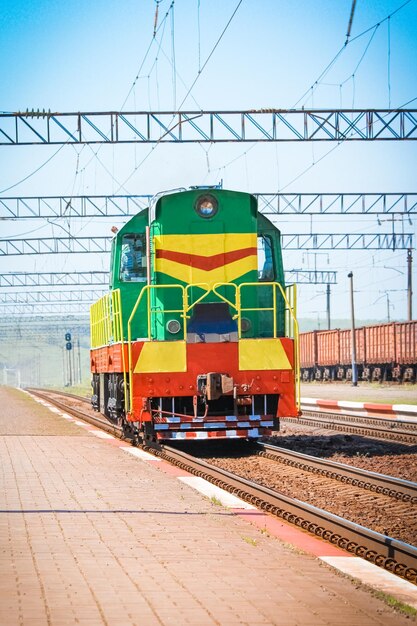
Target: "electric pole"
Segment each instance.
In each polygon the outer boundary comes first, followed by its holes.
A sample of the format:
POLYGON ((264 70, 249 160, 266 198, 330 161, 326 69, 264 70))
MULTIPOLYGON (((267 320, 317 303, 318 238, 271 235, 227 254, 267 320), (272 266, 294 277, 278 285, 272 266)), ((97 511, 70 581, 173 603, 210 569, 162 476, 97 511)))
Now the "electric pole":
POLYGON ((412 319, 412 293, 413 295, 412 288, 412 250, 410 247, 407 251, 407 304, 408 320, 411 321, 412 319))
POLYGON ((350 278, 350 292, 351 314, 351 335, 352 357, 352 385, 357 387, 357 377, 356 354, 356 341, 355 326, 354 303, 353 278, 353 274, 351 271, 348 275, 348 278, 350 278))
POLYGON ((331 327, 330 308, 330 285, 328 282, 326 290, 326 298, 327 322, 327 328, 329 331, 331 327))

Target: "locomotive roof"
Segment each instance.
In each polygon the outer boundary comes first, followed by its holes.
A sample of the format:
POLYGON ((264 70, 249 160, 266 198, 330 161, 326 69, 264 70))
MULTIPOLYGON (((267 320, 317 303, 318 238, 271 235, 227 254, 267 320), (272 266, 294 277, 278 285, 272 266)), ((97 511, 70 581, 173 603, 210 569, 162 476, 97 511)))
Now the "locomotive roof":
POLYGON ((232 193, 238 195, 252 196, 253 194, 246 192, 224 189, 216 185, 217 186, 192 186, 188 189, 184 188, 179 188, 163 191, 154 195, 150 202, 149 209, 149 221, 150 225, 154 221, 158 202, 167 196, 189 194, 195 194, 196 192, 220 194, 227 193, 232 193))

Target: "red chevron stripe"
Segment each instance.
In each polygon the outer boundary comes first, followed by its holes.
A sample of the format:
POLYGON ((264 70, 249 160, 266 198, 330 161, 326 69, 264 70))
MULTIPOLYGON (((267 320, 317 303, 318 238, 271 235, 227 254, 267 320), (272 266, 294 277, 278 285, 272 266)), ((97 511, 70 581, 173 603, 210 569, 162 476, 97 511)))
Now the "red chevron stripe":
POLYGON ((160 249, 156 250, 156 257, 165 259, 206 271, 213 270, 238 260, 257 254, 257 247, 249 247, 251 248, 240 249, 218 254, 208 257, 160 249))

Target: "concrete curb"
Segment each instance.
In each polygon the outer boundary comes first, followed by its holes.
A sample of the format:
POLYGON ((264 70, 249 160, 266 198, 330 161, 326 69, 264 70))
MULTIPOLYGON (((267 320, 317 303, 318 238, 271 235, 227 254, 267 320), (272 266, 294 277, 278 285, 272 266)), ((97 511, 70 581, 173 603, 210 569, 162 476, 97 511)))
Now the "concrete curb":
POLYGON ((361 402, 341 401, 312 398, 305 398, 301 397, 301 410, 311 410, 318 409, 329 412, 343 412, 349 415, 356 415, 370 417, 370 416, 379 417, 387 419, 395 419, 412 422, 417 421, 417 405, 399 404, 385 404, 361 402))

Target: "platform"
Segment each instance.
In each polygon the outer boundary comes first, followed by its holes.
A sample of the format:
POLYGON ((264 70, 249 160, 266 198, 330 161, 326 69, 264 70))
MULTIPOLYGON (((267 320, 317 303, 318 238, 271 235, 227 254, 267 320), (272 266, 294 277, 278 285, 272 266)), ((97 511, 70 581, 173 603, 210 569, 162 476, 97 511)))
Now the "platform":
POLYGON ((189 475, 176 469, 171 471, 165 462, 152 460, 118 440, 91 427, 84 427, 58 411, 52 412, 21 391, 0 387, 0 482, 0 625, 62 626, 70 624, 97 625, 235 625, 366 626, 410 624, 410 620, 394 611, 365 588, 313 556, 289 545, 291 530, 287 542, 277 539, 266 523, 256 523, 256 511, 221 506, 217 497, 204 497, 189 484, 189 475))

